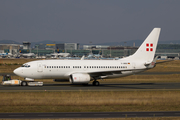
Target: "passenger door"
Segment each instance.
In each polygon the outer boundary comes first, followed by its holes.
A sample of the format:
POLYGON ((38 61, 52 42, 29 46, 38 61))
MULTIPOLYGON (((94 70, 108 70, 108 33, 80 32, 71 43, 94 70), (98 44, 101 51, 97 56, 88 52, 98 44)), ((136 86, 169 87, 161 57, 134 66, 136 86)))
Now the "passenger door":
POLYGON ((43 72, 43 68, 42 63, 38 62, 37 65, 38 69, 36 70, 39 72, 43 72))

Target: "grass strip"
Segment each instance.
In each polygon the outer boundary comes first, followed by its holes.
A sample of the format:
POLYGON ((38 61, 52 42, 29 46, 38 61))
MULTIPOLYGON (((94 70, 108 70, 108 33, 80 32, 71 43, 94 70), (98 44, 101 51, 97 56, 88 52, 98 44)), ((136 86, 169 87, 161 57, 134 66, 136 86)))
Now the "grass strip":
POLYGON ((73 92, 65 92, 61 91, 63 92, 16 92, 0 93, 1 98, 0 99, 0 112, 92 112, 125 111, 179 111, 180 109, 180 91, 135 91, 131 92, 125 91, 95 92, 85 92, 81 91, 73 92))

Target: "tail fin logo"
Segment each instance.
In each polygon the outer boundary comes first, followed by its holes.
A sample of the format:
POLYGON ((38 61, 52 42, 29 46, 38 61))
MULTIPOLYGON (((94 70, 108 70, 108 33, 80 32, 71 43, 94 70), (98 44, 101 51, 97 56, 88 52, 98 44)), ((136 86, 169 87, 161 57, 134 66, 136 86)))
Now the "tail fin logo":
POLYGON ((146 43, 146 51, 153 51, 153 43, 148 44, 150 43, 146 43))

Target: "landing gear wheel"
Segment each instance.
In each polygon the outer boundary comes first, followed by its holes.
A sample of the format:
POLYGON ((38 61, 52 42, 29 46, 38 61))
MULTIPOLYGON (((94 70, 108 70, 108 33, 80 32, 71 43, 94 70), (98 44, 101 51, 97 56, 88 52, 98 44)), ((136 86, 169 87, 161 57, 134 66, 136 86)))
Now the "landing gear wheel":
POLYGON ((27 82, 26 81, 22 81, 21 86, 27 86, 27 82))
POLYGON ((93 86, 99 86, 100 83, 97 81, 93 81, 93 86))

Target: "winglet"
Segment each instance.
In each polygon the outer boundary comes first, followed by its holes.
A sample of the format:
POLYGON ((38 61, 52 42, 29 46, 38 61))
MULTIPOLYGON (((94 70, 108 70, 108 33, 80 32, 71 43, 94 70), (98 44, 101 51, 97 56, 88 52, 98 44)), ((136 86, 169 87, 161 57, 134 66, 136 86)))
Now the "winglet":
POLYGON ((84 54, 80 60, 84 60, 85 57, 84 54))

